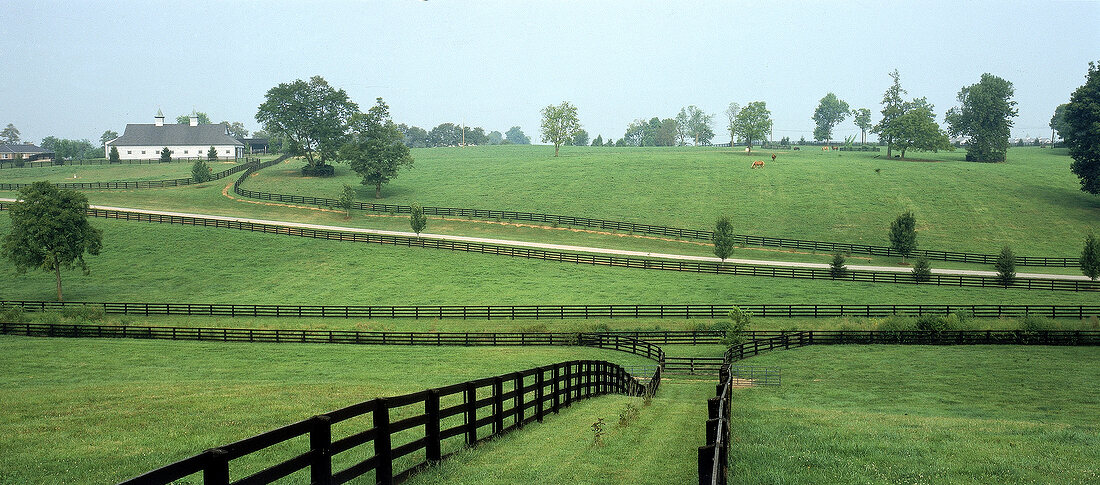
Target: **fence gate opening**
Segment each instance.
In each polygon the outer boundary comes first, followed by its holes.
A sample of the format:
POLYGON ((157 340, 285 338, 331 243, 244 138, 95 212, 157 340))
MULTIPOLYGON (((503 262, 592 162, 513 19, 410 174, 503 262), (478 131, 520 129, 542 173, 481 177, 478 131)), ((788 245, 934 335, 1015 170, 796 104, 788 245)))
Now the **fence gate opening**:
POLYGON ((775 367, 735 365, 730 365, 730 371, 732 379, 732 387, 773 386, 781 386, 781 368, 775 367))

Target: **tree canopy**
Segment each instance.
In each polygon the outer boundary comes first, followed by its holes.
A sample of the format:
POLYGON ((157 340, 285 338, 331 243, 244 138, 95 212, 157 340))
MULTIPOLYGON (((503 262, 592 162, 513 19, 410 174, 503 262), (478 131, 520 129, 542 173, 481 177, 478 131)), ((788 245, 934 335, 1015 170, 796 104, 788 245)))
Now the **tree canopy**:
POLYGON ((559 153, 560 146, 573 139, 580 127, 580 123, 577 114, 577 108, 567 101, 556 106, 552 105, 543 108, 541 125, 542 141, 554 144, 556 157, 559 153))
POLYGON ((871 117, 871 111, 867 108, 852 109, 852 114, 854 119, 854 123, 861 129, 861 143, 866 145, 866 132, 872 128, 871 117))
POLYGON ((91 226, 87 219, 88 202, 84 194, 70 190, 60 190, 48 182, 40 181, 20 189, 18 201, 10 207, 11 232, 3 238, 0 244, 0 253, 13 262, 18 273, 23 274, 29 269, 38 268, 55 274, 58 301, 63 300, 60 269, 80 268, 86 274, 90 271, 84 259, 85 254, 98 255, 102 247, 101 231, 91 226))
POLYGON ((381 98, 377 98, 375 106, 371 107, 367 113, 358 113, 352 116, 350 141, 339 149, 340 158, 348 163, 354 171, 363 177, 362 185, 372 185, 376 188, 375 197, 381 199, 381 187, 397 176, 401 169, 412 166, 413 160, 409 149, 404 143, 404 136, 392 121, 388 107, 381 98))
POLYGON ((1070 156, 1074 159, 1070 169, 1079 177, 1083 191, 1093 194, 1100 194, 1100 64, 1090 62, 1085 84, 1074 91, 1065 110, 1065 120, 1067 131, 1064 135, 1070 156))
POLYGON ((1014 93, 1013 83, 985 72, 978 83, 964 87, 959 91, 957 98, 961 106, 951 108, 947 113, 946 118, 949 125, 949 131, 952 136, 968 137, 966 159, 970 161, 989 162, 1005 162, 1011 125, 1013 125, 1011 118, 1017 116, 1016 102, 1011 99, 1014 93))
POLYGON ((10 144, 16 144, 20 142, 20 131, 10 122, 0 133, 0 141, 10 144))
POLYGON ((695 105, 691 105, 681 109, 675 120, 676 135, 679 139, 680 144, 685 144, 685 137, 693 139, 693 145, 697 146, 701 143, 705 145, 709 144, 714 135, 711 125, 713 124, 713 115, 706 113, 695 105))
POLYGON ((896 69, 889 74, 893 81, 893 83, 884 94, 882 102, 883 107, 881 111, 882 118, 878 124, 873 127, 873 132, 878 133, 887 144, 888 149, 887 158, 892 157, 892 151, 894 147, 893 130, 892 126, 893 122, 905 112, 904 102, 901 96, 908 93, 900 86, 900 75, 896 69))
POLYGON ((888 126, 883 132, 893 140, 893 144, 901 151, 901 157, 904 158, 907 150, 926 151, 953 150, 954 148, 947 135, 934 120, 935 117, 928 104, 921 99, 917 100, 888 126))
POLYGON ((223 124, 227 125, 230 136, 243 139, 249 137, 249 131, 245 128, 243 123, 239 122, 234 122, 222 121, 223 124))
POLYGON ((285 139, 291 154, 305 156, 308 166, 325 165, 327 161, 335 158, 337 151, 347 139, 350 118, 360 110, 343 89, 338 90, 329 85, 321 76, 312 76, 308 82, 299 79, 289 83, 282 83, 268 91, 265 96, 265 102, 259 106, 256 118, 267 132, 285 139))
POLYGON ((727 131, 729 132, 732 146, 733 141, 736 140, 736 123, 737 117, 741 109, 739 104, 735 102, 731 102, 725 112, 727 119, 727 131))
POLYGON ((505 138, 510 144, 527 145, 531 143, 529 138, 522 130, 519 126, 512 126, 505 134, 505 138))
MULTIPOLYGON (((198 119, 198 124, 212 124, 211 120, 207 114, 203 112, 195 112, 195 114, 198 119)), ((176 118, 177 124, 190 124, 190 115, 181 115, 176 118)))
POLYGON ((106 130, 101 136, 100 141, 101 145, 105 145, 109 141, 119 137, 119 135, 117 132, 110 130, 106 130))
MULTIPOLYGON (((1055 111, 1050 121, 1049 125, 1058 135, 1066 140, 1069 128, 1065 118, 1065 110, 1068 106, 1067 102, 1056 107, 1055 111)), ((1054 142, 1054 138, 1052 135, 1052 143, 1054 142)))
POLYGON ((815 139, 822 141, 827 141, 831 139, 832 132, 833 128, 847 117, 849 113, 849 105, 834 94, 830 92, 824 97, 820 101, 812 117, 816 124, 816 128, 814 132, 815 139))
POLYGON ((750 152, 753 145, 753 141, 764 139, 767 135, 771 133, 773 124, 770 111, 766 107, 766 103, 762 101, 755 101, 746 105, 737 115, 734 126, 734 132, 740 140, 744 140, 750 152))

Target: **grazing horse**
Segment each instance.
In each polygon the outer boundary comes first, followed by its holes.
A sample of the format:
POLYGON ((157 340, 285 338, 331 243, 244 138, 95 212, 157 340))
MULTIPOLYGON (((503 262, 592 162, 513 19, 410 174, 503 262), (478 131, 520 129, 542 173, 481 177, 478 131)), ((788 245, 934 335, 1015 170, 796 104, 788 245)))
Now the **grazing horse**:
POLYGON ((773 161, 774 162, 776 160, 777 156, 776 154, 771 154, 771 158, 773 161))
POLYGON ((759 160, 753 162, 751 168, 753 168, 754 169, 758 167, 763 168, 766 162, 759 160))
POLYGON ((826 146, 822 146, 822 151, 828 151, 829 149, 830 148, 826 146))
POLYGON ((800 150, 800 147, 796 146, 793 149, 793 150, 798 151, 800 150))

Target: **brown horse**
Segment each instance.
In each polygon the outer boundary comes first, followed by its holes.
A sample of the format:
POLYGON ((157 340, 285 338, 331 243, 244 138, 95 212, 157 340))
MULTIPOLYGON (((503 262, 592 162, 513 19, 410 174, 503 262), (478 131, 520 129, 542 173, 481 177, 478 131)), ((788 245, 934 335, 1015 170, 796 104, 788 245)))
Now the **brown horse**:
POLYGON ((765 164, 764 161, 758 160, 753 162, 751 168, 755 169, 756 168, 758 167, 763 168, 765 164))
POLYGON ((773 161, 774 162, 776 160, 777 156, 776 154, 771 154, 771 158, 773 161))

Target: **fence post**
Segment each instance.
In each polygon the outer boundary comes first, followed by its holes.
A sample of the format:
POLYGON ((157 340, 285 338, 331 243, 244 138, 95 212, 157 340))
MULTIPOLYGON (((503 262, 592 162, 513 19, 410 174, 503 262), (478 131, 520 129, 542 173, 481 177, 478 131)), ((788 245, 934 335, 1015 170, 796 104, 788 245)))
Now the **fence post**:
POLYGON ((556 414, 558 413, 561 405, 560 393, 561 389, 560 382, 560 365, 555 365, 553 368, 553 399, 552 412, 556 414))
POLYGON ((310 447, 313 456, 310 469, 312 484, 321 485, 328 485, 332 483, 331 435, 331 418, 326 415, 313 416, 310 434, 310 447))
POLYGON ((709 485, 715 482, 712 476, 714 451, 715 447, 714 444, 698 448, 698 473, 700 485, 709 485))
POLYGON ((493 416, 493 435, 497 435, 503 433, 503 401, 502 397, 503 391, 503 379, 499 376, 493 378, 492 396, 493 416))
POLYGON ((374 444, 376 460, 376 482, 386 485, 394 484, 392 469, 392 455, 389 412, 387 400, 379 397, 376 401, 377 404, 373 413, 373 423, 375 430, 374 444))
POLYGON ((573 366, 576 362, 569 362, 565 364, 564 374, 565 384, 565 393, 564 406, 569 407, 573 398, 574 384, 573 366))
POLYGON ((439 403, 440 399, 438 390, 429 388, 427 397, 425 401, 425 412, 427 419, 425 426, 425 434, 426 440, 425 445, 426 461, 433 463, 441 460, 441 449, 439 403))
POLYGON ((514 374, 513 386, 515 395, 513 398, 514 422, 516 427, 522 427, 524 418, 524 399, 525 395, 523 382, 524 380, 522 373, 518 372, 514 374))
POLYGON ((208 449, 207 453, 209 461, 203 472, 203 481, 205 485, 229 485, 229 467, 228 452, 222 449, 208 449))
POLYGON ((545 367, 539 367, 537 370, 535 386, 536 384, 536 403, 535 410, 537 423, 538 422, 542 423, 544 414, 544 399, 545 395, 544 391, 545 379, 544 372, 545 374, 545 367))
POLYGON ((476 395, 476 388, 472 382, 467 382, 465 387, 464 396, 465 394, 464 412, 466 420, 466 445, 473 446, 477 441, 477 427, 476 422, 477 418, 476 395))

